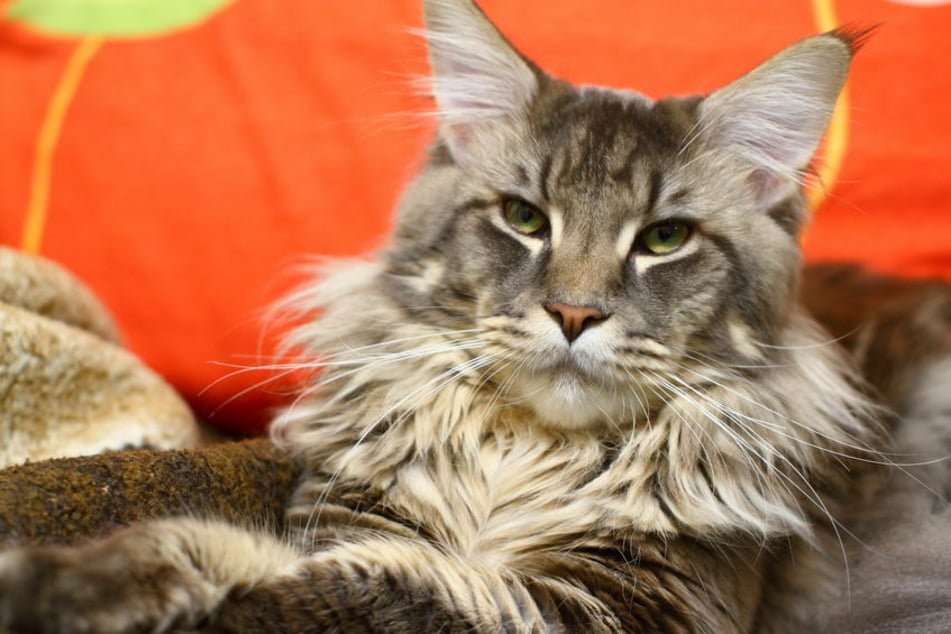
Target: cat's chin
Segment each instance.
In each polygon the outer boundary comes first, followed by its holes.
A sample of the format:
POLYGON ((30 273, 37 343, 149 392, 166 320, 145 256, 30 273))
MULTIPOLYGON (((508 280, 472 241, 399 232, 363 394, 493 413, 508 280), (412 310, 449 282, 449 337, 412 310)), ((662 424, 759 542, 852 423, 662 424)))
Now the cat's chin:
POLYGON ((618 420, 624 409, 614 390, 608 390, 593 384, 577 373, 569 371, 554 371, 549 373, 535 374, 518 378, 515 385, 523 404, 533 411, 542 423, 551 427, 570 430, 603 425, 618 420))

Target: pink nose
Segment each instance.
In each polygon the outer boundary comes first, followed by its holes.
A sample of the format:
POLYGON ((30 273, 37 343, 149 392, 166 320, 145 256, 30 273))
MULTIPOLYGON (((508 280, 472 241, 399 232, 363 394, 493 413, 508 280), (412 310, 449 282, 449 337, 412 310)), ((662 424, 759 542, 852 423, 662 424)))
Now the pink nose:
POLYGON ((560 303, 545 304, 545 308, 559 324, 568 342, 572 342, 587 328, 603 321, 608 317, 598 309, 590 306, 579 306, 560 303))

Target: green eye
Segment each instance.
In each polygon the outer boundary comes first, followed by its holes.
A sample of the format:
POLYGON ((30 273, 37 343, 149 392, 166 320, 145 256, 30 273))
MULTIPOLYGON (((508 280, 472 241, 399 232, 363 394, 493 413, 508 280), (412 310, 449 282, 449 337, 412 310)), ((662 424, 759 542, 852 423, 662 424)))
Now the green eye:
POLYGON ((505 220, 517 231, 525 235, 538 235, 548 228, 548 221, 545 215, 535 207, 524 201, 517 199, 507 199, 503 201, 503 212, 505 220))
POLYGON ((641 234, 639 241, 644 250, 655 255, 662 255, 670 253, 681 247, 689 238, 691 231, 690 227, 683 222, 671 221, 654 225, 641 234))

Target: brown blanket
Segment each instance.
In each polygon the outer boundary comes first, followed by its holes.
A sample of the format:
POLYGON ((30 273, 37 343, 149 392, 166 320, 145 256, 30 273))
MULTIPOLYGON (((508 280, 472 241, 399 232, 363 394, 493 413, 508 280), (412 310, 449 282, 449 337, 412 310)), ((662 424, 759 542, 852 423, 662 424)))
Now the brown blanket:
POLYGON ((201 435, 188 407, 169 385, 118 344, 118 335, 106 310, 80 282, 51 262, 29 256, 10 249, 0 248, 0 467, 32 460, 89 454, 104 450, 141 446, 176 448, 197 446, 201 435))
POLYGON ((264 439, 220 444, 201 450, 140 450, 106 453, 93 456, 53 460, 10 467, 0 473, 0 541, 43 543, 69 543, 88 536, 101 534, 119 526, 146 519, 183 515, 223 519, 238 524, 271 523, 278 532, 283 524, 283 511, 298 474, 293 462, 264 439))

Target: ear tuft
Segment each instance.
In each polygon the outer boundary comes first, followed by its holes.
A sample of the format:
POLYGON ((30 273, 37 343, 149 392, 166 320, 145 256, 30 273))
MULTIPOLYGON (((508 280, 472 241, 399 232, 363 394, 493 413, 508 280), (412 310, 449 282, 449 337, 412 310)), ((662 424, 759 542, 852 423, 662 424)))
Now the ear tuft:
POLYGON ((868 27, 859 27, 856 25, 843 25, 829 32, 828 35, 837 37, 848 45, 853 56, 864 46, 875 32, 880 28, 881 24, 876 24, 868 27))

